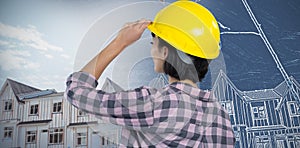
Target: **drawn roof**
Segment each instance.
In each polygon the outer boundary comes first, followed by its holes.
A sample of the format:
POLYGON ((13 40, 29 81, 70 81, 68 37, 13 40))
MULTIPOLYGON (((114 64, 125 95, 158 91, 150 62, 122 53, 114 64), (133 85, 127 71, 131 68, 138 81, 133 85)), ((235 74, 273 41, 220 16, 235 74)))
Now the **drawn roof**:
MULTIPOLYGON (((286 81, 284 81, 281 83, 277 86, 276 86, 274 90, 278 93, 282 95, 283 95, 288 91, 288 87, 286 81)), ((290 79, 291 80, 293 85, 297 88, 300 88, 300 86, 298 82, 291 76, 290 79)))
MULTIPOLYGON (((255 90, 247 91, 241 91, 237 88, 235 86, 223 71, 220 71, 219 75, 218 76, 212 89, 212 90, 216 90, 217 85, 221 85, 221 83, 225 83, 229 85, 238 93, 246 97, 251 100, 268 99, 280 98, 285 95, 288 90, 289 90, 287 84, 286 79, 274 88, 268 89, 255 90)), ((292 81, 293 87, 294 85, 297 90, 300 90, 300 86, 298 82, 292 77, 290 77, 290 80, 292 81)), ((224 88, 225 85, 226 84, 222 84, 224 88)), ((218 98, 221 99, 223 98, 218 98)), ((221 89, 220 91, 222 91, 221 89)), ((222 97, 221 95, 220 97, 222 97)))
POLYGON ((117 84, 108 78, 106 78, 106 79, 101 89, 101 90, 105 91, 109 93, 114 92, 123 91, 123 88, 122 88, 117 84))
POLYGON ((280 98, 280 95, 273 90, 275 89, 265 89, 261 90, 247 91, 244 91, 244 95, 246 95, 252 99, 259 99, 274 98, 280 98))

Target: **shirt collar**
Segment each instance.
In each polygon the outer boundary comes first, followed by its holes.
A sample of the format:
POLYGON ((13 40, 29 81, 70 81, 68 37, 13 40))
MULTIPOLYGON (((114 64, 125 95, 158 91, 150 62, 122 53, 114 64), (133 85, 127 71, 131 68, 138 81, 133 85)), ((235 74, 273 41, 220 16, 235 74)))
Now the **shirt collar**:
POLYGON ((198 88, 194 87, 191 85, 186 83, 180 82, 173 82, 175 83, 171 83, 170 86, 171 87, 175 88, 182 91, 191 96, 191 97, 199 100, 211 102, 216 101, 215 97, 214 97, 212 92, 208 90, 202 90, 198 88))

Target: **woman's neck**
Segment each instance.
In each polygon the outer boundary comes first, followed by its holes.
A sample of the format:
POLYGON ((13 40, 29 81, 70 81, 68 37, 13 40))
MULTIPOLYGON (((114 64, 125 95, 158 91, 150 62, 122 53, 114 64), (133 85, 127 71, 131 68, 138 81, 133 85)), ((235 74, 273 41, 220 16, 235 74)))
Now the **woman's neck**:
POLYGON ((192 86, 197 88, 199 86, 195 85, 197 84, 192 81, 188 79, 183 80, 179 80, 173 77, 169 76, 168 75, 169 83, 170 84, 176 82, 180 82, 185 83, 191 85, 192 85, 192 86))

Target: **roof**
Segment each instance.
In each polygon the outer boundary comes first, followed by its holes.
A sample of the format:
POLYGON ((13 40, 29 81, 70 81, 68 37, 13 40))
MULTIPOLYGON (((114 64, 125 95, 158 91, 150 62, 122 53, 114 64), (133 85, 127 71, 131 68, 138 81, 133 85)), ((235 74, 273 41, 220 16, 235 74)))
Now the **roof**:
POLYGON ((248 127, 246 130, 249 132, 263 131, 267 131, 278 130, 286 129, 287 128, 283 125, 273 125, 269 126, 262 126, 252 127, 248 127))
POLYGON ((31 86, 18 82, 11 79, 7 79, 7 81, 13 90, 15 94, 16 93, 17 94, 30 92, 35 91, 39 91, 40 89, 35 88, 31 86))
POLYGON ((103 85, 101 90, 108 92, 108 93, 115 92, 123 91, 123 89, 117 84, 110 79, 108 78, 107 77, 103 85))
POLYGON ((70 123, 69 126, 79 126, 84 125, 95 124, 99 123, 96 121, 92 121, 88 122, 82 122, 74 123, 70 123))
MULTIPOLYGON (((277 86, 276 86, 274 90, 278 93, 282 95, 283 95, 288 91, 288 87, 287 82, 286 80, 282 82, 277 86)), ((300 84, 296 81, 298 80, 295 80, 291 75, 290 79, 292 83, 290 83, 296 87, 296 88, 300 89, 300 84)))
POLYGON ((29 99, 38 97, 48 95, 55 93, 57 92, 53 89, 48 89, 46 90, 36 91, 28 93, 20 94, 16 96, 18 96, 20 100, 29 99))
MULTIPOLYGON (((236 93, 246 97, 248 99, 246 99, 247 101, 256 100, 264 100, 269 99, 280 98, 285 95, 286 95, 286 93, 289 89, 288 90, 287 82, 285 81, 282 82, 274 88, 268 89, 255 90, 247 91, 242 91, 235 87, 235 86, 223 71, 221 70, 216 80, 212 90, 216 90, 217 85, 225 85, 220 83, 225 83, 226 85, 230 85, 235 91, 236 93)), ((291 82, 292 80, 292 85, 294 86, 296 90, 300 90, 300 86, 298 82, 292 77, 290 77, 291 82)), ((217 99, 221 99, 223 98, 219 98, 217 99)))
POLYGON ((163 75, 161 73, 159 76, 151 80, 148 85, 151 87, 157 88, 158 89, 163 87, 168 84, 167 78, 163 75))
POLYGON ((20 94, 28 93, 36 91, 40 91, 40 89, 35 88, 31 86, 29 86, 25 84, 21 83, 11 79, 7 79, 6 81, 12 89, 14 94, 19 102, 20 100, 18 96, 20 94))
POLYGON ((276 98, 280 98, 281 96, 277 93, 273 90, 275 89, 265 89, 261 90, 247 91, 244 91, 244 95, 245 95, 251 98, 252 99, 266 99, 271 98, 269 99, 273 98, 271 99, 276 98))
POLYGON ((24 84, 8 78, 5 82, 1 90, 2 91, 4 91, 4 87, 7 85, 9 85, 13 92, 16 97, 16 98, 19 102, 23 102, 23 99, 27 99, 34 98, 47 95, 56 94, 57 92, 53 89, 41 90, 37 88, 24 84))
POLYGON ((47 120, 41 120, 29 121, 21 122, 16 125, 20 125, 33 124, 39 124, 48 123, 53 120, 49 119, 47 120))

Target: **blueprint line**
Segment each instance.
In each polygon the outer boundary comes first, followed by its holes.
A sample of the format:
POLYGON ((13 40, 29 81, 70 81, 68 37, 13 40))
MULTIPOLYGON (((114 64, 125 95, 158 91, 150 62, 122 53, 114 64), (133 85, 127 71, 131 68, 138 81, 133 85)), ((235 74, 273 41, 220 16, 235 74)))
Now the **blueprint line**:
MULTIPOLYGON (((286 81, 286 82, 288 86, 290 90, 291 89, 293 93, 292 93, 295 98, 298 102, 300 105, 300 99, 299 95, 296 91, 292 84, 292 82, 289 77, 281 63, 277 55, 273 49, 270 43, 264 33, 264 32, 261 27, 261 24, 259 24, 254 14, 251 9, 246 0, 242 0, 243 4, 247 11, 250 16, 250 17, 258 31, 259 31, 260 36, 264 42, 268 49, 268 50, 272 56, 277 66, 277 67, 281 73, 283 77, 286 81)), ((281 99, 277 107, 275 108, 277 109, 282 105, 283 101, 283 99, 281 99)))
POLYGON ((226 34, 234 34, 238 35, 243 34, 256 35, 260 36, 260 34, 256 32, 230 32, 226 31, 228 32, 222 32, 220 33, 221 35, 226 34))

